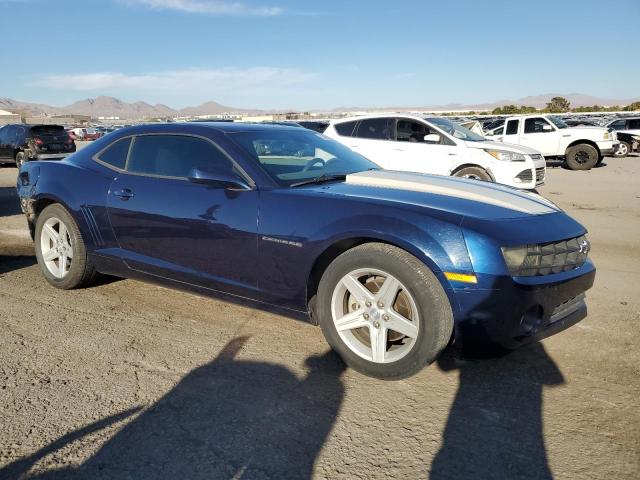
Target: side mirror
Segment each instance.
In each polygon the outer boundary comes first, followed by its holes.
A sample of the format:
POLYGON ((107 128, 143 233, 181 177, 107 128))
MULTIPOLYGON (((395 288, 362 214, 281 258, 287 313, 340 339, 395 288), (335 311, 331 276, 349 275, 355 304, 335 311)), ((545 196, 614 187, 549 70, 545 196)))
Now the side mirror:
POLYGON ((193 183, 207 185, 215 188, 219 188, 235 190, 249 190, 251 187, 243 180, 237 176, 229 173, 217 170, 207 171, 195 168, 189 172, 188 180, 193 183))
POLYGON ((424 140, 425 142, 434 143, 439 143, 441 139, 440 135, 436 134, 429 134, 424 136, 424 140))
POLYGON ((542 128, 543 131, 548 132, 553 131, 553 127, 552 129, 551 125, 545 124, 542 128))

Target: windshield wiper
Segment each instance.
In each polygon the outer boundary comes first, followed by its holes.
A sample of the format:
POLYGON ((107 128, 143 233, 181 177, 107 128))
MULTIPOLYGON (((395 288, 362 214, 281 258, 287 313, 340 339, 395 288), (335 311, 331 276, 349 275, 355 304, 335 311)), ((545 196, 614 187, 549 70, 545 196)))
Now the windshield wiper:
POLYGON ((290 184, 290 187, 293 188, 300 186, 314 184, 319 184, 331 181, 342 180, 346 180, 346 174, 330 174, 332 175, 325 174, 320 175, 320 176, 305 180, 290 184))

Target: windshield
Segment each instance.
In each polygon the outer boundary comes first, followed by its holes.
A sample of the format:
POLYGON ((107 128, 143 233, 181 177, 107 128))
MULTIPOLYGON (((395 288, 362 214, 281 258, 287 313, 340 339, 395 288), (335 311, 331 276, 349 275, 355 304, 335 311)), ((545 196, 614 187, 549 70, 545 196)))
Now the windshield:
POLYGON ((437 117, 425 118, 426 121, 434 125, 455 138, 467 141, 485 141, 485 138, 445 118, 437 117))
POLYGON ((318 133, 304 129, 267 129, 254 131, 233 133, 229 136, 241 146, 260 163, 271 177, 278 183, 285 186, 320 177, 353 173, 373 169, 378 169, 378 166, 345 146, 318 133))
POLYGON ((547 117, 557 128, 561 129, 568 128, 568 125, 561 119, 559 117, 551 115, 547 117))

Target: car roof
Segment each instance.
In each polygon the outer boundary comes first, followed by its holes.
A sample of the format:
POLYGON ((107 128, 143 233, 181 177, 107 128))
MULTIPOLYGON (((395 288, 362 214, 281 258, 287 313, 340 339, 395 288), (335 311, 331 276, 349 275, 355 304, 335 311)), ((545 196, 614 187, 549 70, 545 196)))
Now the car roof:
POLYGON ((400 112, 386 112, 382 113, 363 115, 359 116, 347 117, 340 119, 334 120, 330 120, 330 124, 338 124, 353 121, 358 121, 362 120, 379 118, 392 117, 399 117, 411 119, 420 121, 424 121, 425 118, 417 115, 404 113, 400 112))
POLYGON ((297 126, 289 126, 276 124, 258 123, 222 122, 173 122, 171 123, 164 123, 144 124, 127 127, 117 130, 120 132, 125 132, 130 134, 143 133, 154 133, 166 131, 174 131, 177 129, 183 129, 187 127, 191 127, 195 129, 202 129, 202 128, 214 130, 223 133, 233 133, 263 131, 276 130, 298 132, 307 130, 297 126))

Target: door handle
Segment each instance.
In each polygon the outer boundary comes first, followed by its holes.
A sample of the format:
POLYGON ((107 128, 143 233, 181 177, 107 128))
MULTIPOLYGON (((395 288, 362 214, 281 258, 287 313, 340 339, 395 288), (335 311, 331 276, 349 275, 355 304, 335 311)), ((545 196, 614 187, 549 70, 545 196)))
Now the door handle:
POLYGON ((458 154, 456 153, 448 153, 449 156, 455 156, 458 154))
POLYGON ((135 196, 135 195, 130 189, 126 188, 123 188, 125 189, 114 191, 113 190, 112 194, 120 198, 121 200, 125 201, 135 196))

